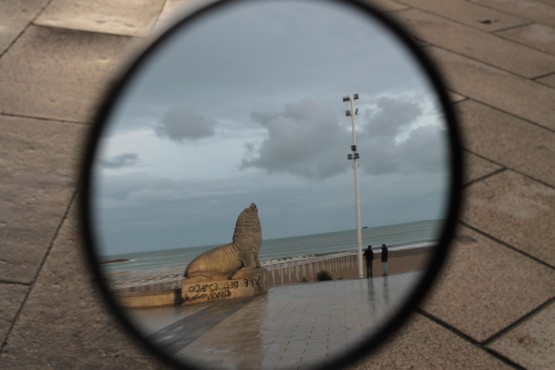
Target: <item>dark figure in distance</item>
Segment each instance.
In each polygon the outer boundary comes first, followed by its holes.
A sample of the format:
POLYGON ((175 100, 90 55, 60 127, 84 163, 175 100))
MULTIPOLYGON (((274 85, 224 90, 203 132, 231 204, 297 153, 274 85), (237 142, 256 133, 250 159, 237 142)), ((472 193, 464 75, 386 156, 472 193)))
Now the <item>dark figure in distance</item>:
POLYGON ((383 275, 388 275, 387 263, 388 259, 388 249, 385 244, 382 244, 381 251, 381 260, 383 267, 383 275))
POLYGON ((373 276, 372 271, 372 265, 374 257, 374 254, 372 250, 372 246, 370 245, 369 244, 366 250, 365 249, 364 255, 366 260, 367 270, 367 278, 371 278, 373 276))

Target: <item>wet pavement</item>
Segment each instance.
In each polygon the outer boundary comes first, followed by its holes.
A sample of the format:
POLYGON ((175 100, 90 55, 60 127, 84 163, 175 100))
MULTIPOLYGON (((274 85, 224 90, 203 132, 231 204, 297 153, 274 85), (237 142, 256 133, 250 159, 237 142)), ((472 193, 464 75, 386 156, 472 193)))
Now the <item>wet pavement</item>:
POLYGON ((374 334, 398 308, 421 277, 421 272, 406 273, 358 280, 341 280, 274 287, 266 295, 240 300, 229 300, 197 305, 134 310, 126 311, 135 323, 142 328, 146 338, 176 358, 199 363, 209 368, 238 369, 301 369, 312 367, 321 362, 337 356, 359 344, 365 338, 374 334))

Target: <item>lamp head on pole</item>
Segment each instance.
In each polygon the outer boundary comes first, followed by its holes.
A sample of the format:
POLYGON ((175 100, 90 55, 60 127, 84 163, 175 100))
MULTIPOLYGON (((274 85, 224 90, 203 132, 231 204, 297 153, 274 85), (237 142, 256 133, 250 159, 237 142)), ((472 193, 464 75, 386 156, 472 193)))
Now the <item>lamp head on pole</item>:
POLYGON ((350 96, 344 96, 343 98, 343 102, 347 102, 350 101, 350 96))

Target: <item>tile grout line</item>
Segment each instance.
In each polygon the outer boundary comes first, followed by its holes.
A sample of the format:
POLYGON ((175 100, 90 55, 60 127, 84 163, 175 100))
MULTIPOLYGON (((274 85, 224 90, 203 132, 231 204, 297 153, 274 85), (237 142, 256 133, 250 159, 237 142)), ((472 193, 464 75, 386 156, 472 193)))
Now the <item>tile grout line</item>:
MULTIPOLYGON (((443 50, 458 56, 464 58, 468 59, 476 63, 501 71, 510 75, 526 81, 536 82, 535 79, 540 78, 544 75, 549 75, 555 73, 555 69, 550 72, 541 75, 528 77, 518 74, 514 72, 500 67, 489 63, 471 56, 465 55, 459 52, 448 49, 443 46, 427 41, 428 45, 421 46, 424 48, 434 47, 443 50)), ((542 52, 544 54, 552 58, 555 56, 542 52)), ((435 64, 440 64, 434 62, 434 58, 430 57, 434 63, 435 64)), ((447 74, 441 73, 445 76, 447 74)), ((452 89, 451 85, 449 88, 452 89)))
MULTIPOLYGON (((478 99, 474 97, 469 96, 469 97, 460 103, 469 101, 473 101, 483 105, 487 107, 503 113, 527 123, 532 125, 536 127, 547 131, 555 134, 555 130, 537 123, 527 118, 517 115, 513 113, 500 108, 478 99)), ((459 92, 452 87, 454 86, 445 86, 449 89, 460 95, 465 96, 465 95, 459 92)), ((548 87, 554 89, 553 87, 544 84, 540 82, 529 80, 536 83, 541 86, 548 87)), ((437 70, 444 76, 448 76, 443 71, 441 67, 437 70)), ((449 82, 446 77, 444 82, 449 82)), ((457 116, 460 116, 461 114, 457 112, 457 116)))
MULTIPOLYGON (((468 97, 469 100, 477 102, 481 104, 490 108, 506 114, 532 125, 545 130, 552 133, 555 133, 555 129, 550 128, 537 123, 525 117, 519 116, 514 113, 505 110, 473 97, 468 97)), ((541 86, 553 88, 542 83, 532 80, 528 80, 535 83, 541 86)), ((454 90, 454 91, 460 95, 464 95, 454 90)), ((453 89, 452 86, 449 86, 449 89, 453 89)), ((442 74, 446 76, 446 74, 442 74)))
MULTIPOLYGON (((495 35, 505 40, 510 41, 515 43, 529 48, 540 52, 545 53, 551 56, 555 56, 555 54, 549 51, 544 50, 537 47, 533 45, 529 45, 525 43, 522 41, 512 39, 505 37, 502 35, 495 35)), ((555 72, 551 72, 544 75, 537 76, 532 78, 532 80, 534 80, 540 78, 545 77, 545 75, 549 75, 555 73, 555 72)), ((527 25, 526 26, 532 25, 537 23, 532 23, 527 25)))
MULTIPOLYGON (((468 59, 476 63, 498 70, 507 74, 514 77, 527 81, 536 82, 535 79, 545 75, 550 75, 555 73, 555 69, 552 71, 542 75, 528 77, 518 74, 514 72, 489 63, 471 56, 465 55, 455 51, 445 48, 444 46, 438 45, 427 40, 427 45, 422 45, 421 48, 427 48, 434 47, 453 54, 458 56, 464 58, 468 59)), ((435 58, 432 57, 431 52, 426 52, 430 57, 431 61, 436 65, 439 65, 435 58)), ((548 54, 544 52, 543 53, 550 57, 554 58, 554 55, 548 54)), ((452 86, 446 86, 450 89, 457 92, 452 86)), ((446 77, 447 73, 440 73, 446 77)))
POLYGON ((59 223, 55 230, 50 242, 47 248, 47 250, 30 284, 29 283, 30 287, 27 291, 24 298, 19 307, 13 319, 9 328, 6 333, 3 341, 0 345, 0 352, 2 352, 9 340, 9 337, 13 329, 16 324, 21 313, 31 292, 32 292, 37 279, 49 255, 54 243, 58 236, 60 231, 63 224, 67 218, 71 207, 76 197, 78 191, 76 187, 73 194, 59 223))
POLYGON ((553 85, 549 85, 544 82, 539 80, 536 80, 534 81, 546 87, 555 89, 555 86, 553 85))
POLYGON ((507 167, 502 164, 484 156, 476 152, 475 152, 468 148, 463 145, 463 149, 469 153, 477 156, 482 159, 487 161, 495 165, 502 167, 507 167))
MULTIPOLYGON (((463 149, 474 155, 475 155, 491 163, 502 167, 506 170, 513 172, 522 176, 532 181, 542 184, 542 185, 555 190, 555 186, 545 182, 542 180, 538 179, 511 167, 504 165, 486 157, 467 148, 463 146, 463 149)), ((478 180, 473 180, 467 184, 463 184, 463 188, 477 181, 478 180)))
POLYGON ((24 115, 15 113, 0 112, 0 116, 19 118, 33 119, 42 121, 55 122, 63 123, 74 124, 91 127, 92 123, 93 122, 86 122, 74 121, 65 119, 61 119, 44 117, 28 115, 24 115))
POLYGON ((485 340, 480 343, 485 346, 490 344, 496 340, 524 322, 530 319, 537 314, 542 311, 548 306, 554 302, 555 302, 555 295, 546 301, 530 311, 515 321, 491 336, 485 340))
POLYGON ((547 73, 533 78, 534 82, 539 82, 535 80, 543 78, 545 77, 548 77, 554 75, 555 75, 555 71, 553 72, 547 73))
MULTIPOLYGON (((510 40, 503 37, 499 35, 497 35, 497 33, 518 28, 529 26, 537 23, 529 20, 529 22, 524 24, 509 26, 504 28, 498 29, 500 30, 491 31, 491 34, 495 34, 495 35, 504 39, 507 40, 518 43, 519 44, 524 45, 529 47, 528 45, 522 44, 513 40, 510 40)), ((524 19, 527 20, 529 19, 524 19)))
MULTIPOLYGON (((495 31, 485 31, 454 20, 431 12, 420 8, 411 8, 407 9, 399 10, 399 12, 407 12, 413 9, 442 19, 460 26, 471 29, 475 31, 494 36, 502 41, 512 43, 516 45, 525 47, 550 57, 555 57, 552 53, 546 51, 526 44, 497 35, 496 32, 500 32, 518 27, 529 26, 538 23, 533 21, 523 24, 509 27, 495 31)), ((420 36, 417 27, 409 27, 403 19, 396 18, 394 19, 410 32, 409 34, 423 41, 428 45, 421 45, 424 46, 431 46, 442 47, 420 36)), ((486 62, 481 61, 479 62, 525 79, 531 79, 540 78, 541 76, 528 77, 520 75, 515 72, 503 69, 503 68, 486 63, 486 62)), ((476 61, 480 60, 464 55, 458 53, 449 49, 444 49, 476 61)), ((555 69, 547 75, 555 73, 555 69)))
POLYGON ((500 244, 507 248, 508 248, 522 255, 531 259, 536 262, 541 264, 550 269, 555 270, 555 266, 552 265, 542 260, 541 259, 530 254, 495 237, 473 226, 472 226, 460 219, 457 222, 464 226, 500 244))
MULTIPOLYGON (((545 25, 545 24, 523 16, 512 13, 510 13, 504 10, 500 10, 500 9, 489 6, 486 4, 479 4, 480 6, 499 12, 503 13, 507 15, 528 20, 532 22, 545 25)), ((463 0, 468 3, 475 4, 477 4, 473 2, 468 0, 463 0)), ((541 1, 544 5, 550 5, 548 6, 553 7, 549 4, 544 3, 546 2, 541 1)))
POLYGON ((47 2, 41 9, 37 14, 36 16, 32 18, 22 30, 12 41, 4 50, 4 51, 0 53, 0 61, 2 58, 11 48, 19 39, 25 32, 42 13, 50 4, 53 0, 48 0, 47 2))
MULTIPOLYGON (((474 27, 456 20, 437 13, 434 13, 426 9, 418 7, 404 3, 401 4, 409 6, 409 9, 402 9, 398 11, 407 11, 413 9, 435 16, 447 21, 463 26, 470 28, 477 31, 483 32, 487 34, 493 34, 509 29, 526 26, 536 23, 535 21, 512 14, 505 13, 506 15, 517 18, 522 19, 525 23, 517 25, 510 26, 497 30, 491 30, 489 31, 474 27)), ((469 3, 476 6, 484 8, 485 6, 481 4, 473 3, 469 3)), ((494 9, 493 10, 500 13, 504 13, 504 12, 494 9)))
POLYGON ((506 171, 507 169, 506 167, 502 167, 502 168, 496 170, 488 174, 482 176, 476 179, 470 181, 464 184, 463 183, 463 188, 465 188, 473 184, 481 181, 498 174, 506 171))
POLYGON ((479 342, 467 334, 430 313, 420 307, 415 310, 423 316, 440 326, 456 335, 466 341, 506 364, 516 369, 525 370, 523 366, 515 362, 503 355, 495 351, 484 346, 479 342))
POLYGON ((0 284, 9 284, 18 285, 29 286, 32 284, 30 283, 29 283, 17 281, 6 279, 0 278, 0 284))

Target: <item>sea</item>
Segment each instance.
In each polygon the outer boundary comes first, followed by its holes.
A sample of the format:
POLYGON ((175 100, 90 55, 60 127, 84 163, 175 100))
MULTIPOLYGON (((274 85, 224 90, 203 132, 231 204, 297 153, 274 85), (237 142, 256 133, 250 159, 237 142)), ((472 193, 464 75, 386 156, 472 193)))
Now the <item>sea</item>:
MULTIPOLYGON (((327 254, 337 252, 353 251, 357 249, 357 234, 355 229, 318 234, 263 240, 259 256, 260 261, 281 259, 289 257, 304 256, 327 254)), ((363 227, 362 232, 362 241, 364 250, 370 243, 375 250, 379 250, 382 244, 386 244, 390 250, 413 248, 435 244, 439 238, 443 220, 427 220, 421 221, 374 227, 363 227)), ((125 259, 129 261, 106 263, 101 265, 103 270, 107 272, 140 272, 164 268, 169 268, 181 266, 185 268, 190 261, 200 254, 221 244, 162 250, 158 250, 103 256, 102 260, 125 259)))

